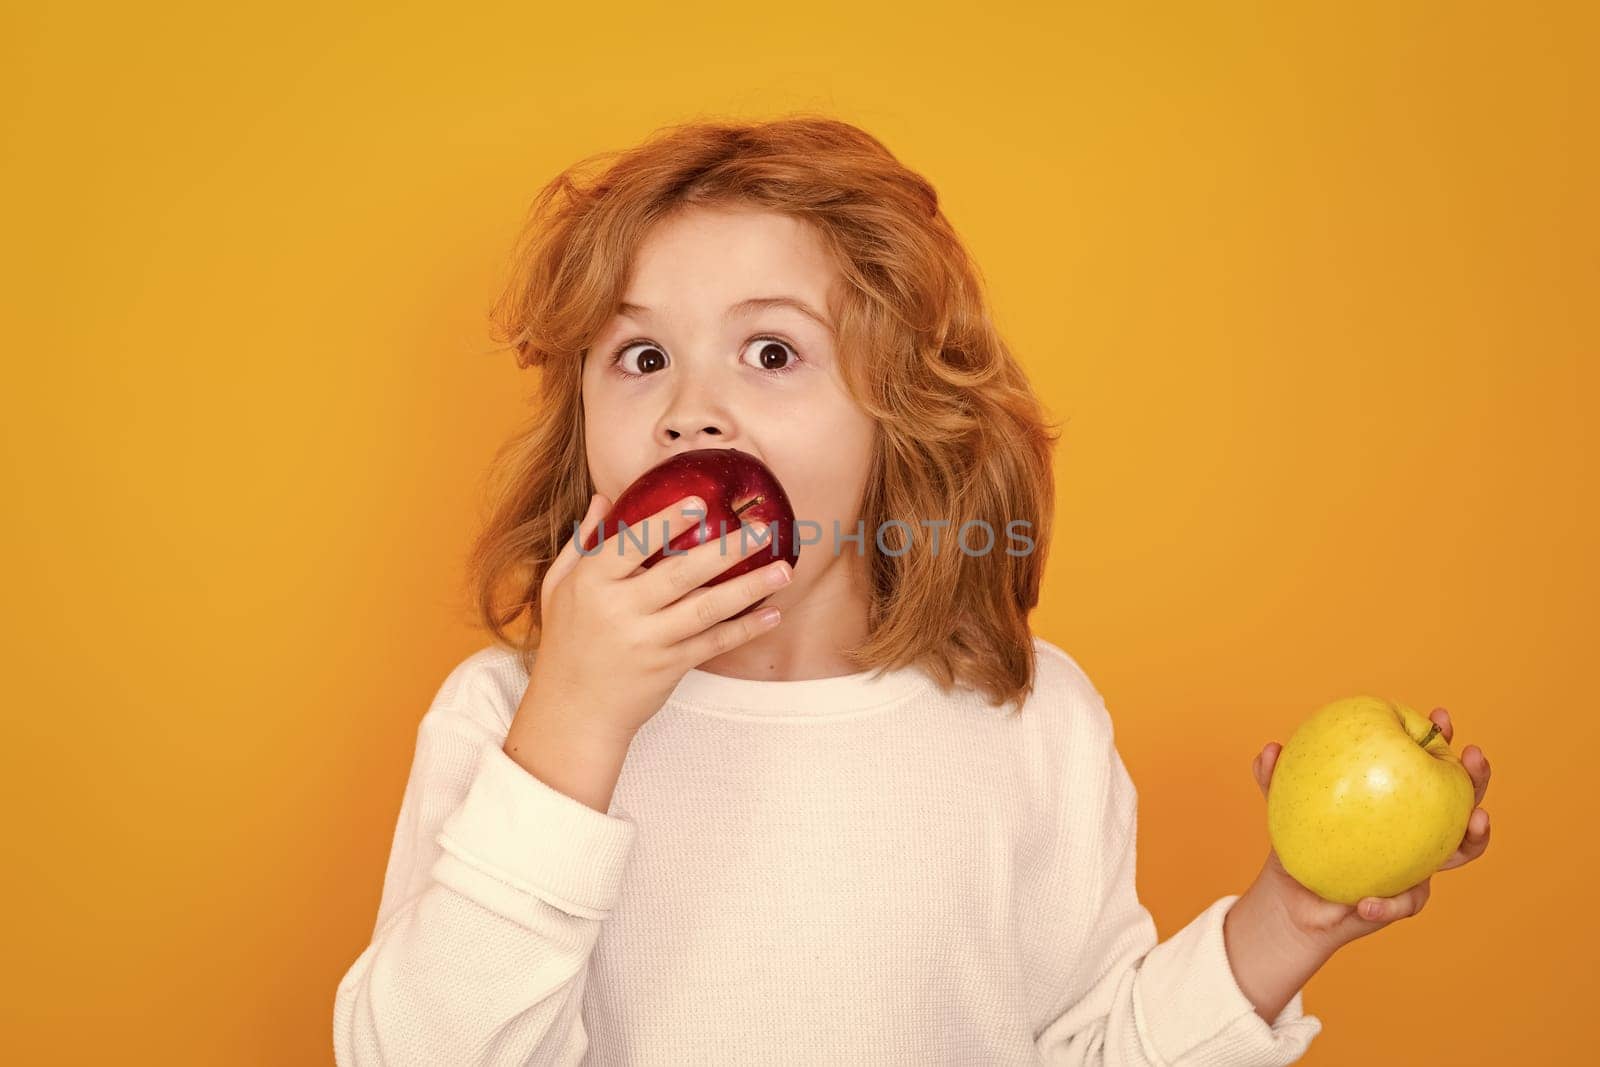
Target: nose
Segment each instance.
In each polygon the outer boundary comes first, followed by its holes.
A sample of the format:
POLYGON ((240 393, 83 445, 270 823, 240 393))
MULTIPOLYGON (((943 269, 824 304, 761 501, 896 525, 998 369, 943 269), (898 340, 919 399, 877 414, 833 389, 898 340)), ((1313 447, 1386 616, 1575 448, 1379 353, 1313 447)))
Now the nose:
POLYGON ((701 418, 670 419, 664 426, 664 440, 669 443, 675 443, 687 440, 692 444, 702 438, 724 439, 727 435, 720 421, 707 421, 701 418))
POLYGON ((692 381, 693 375, 685 375, 683 383, 664 414, 658 427, 658 439, 664 444, 690 447, 721 446, 732 434, 733 427, 730 416, 718 401, 712 383, 692 381))

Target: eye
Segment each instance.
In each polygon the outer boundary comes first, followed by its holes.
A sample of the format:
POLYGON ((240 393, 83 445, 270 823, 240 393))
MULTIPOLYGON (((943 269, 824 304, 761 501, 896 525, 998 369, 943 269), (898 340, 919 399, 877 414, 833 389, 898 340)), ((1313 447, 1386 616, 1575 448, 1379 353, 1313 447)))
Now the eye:
POLYGON ((798 354, 792 345, 775 337, 761 336, 752 339, 748 344, 747 351, 754 351, 756 355, 755 365, 758 369, 777 374, 787 373, 793 370, 799 361, 798 354))
POLYGON ((649 341, 629 341, 618 349, 612 360, 613 365, 619 367, 625 375, 635 377, 654 372, 665 365, 666 357, 659 347, 649 341), (625 364, 627 353, 636 347, 641 350, 638 360, 638 370, 630 370, 625 364))

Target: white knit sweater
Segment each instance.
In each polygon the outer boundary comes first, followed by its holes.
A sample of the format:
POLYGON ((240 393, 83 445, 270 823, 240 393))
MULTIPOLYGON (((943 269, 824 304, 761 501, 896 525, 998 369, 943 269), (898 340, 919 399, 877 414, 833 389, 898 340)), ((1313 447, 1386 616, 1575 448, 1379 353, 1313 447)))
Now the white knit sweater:
POLYGON ((967 688, 945 692, 919 668, 800 681, 748 681, 692 669, 634 739, 606 814, 544 784, 501 751, 528 677, 511 651, 489 645, 451 670, 420 724, 371 940, 338 984, 333 1013, 335 1058, 341 1066, 497 1064, 926 1064, 1283 1065, 1299 1059, 1322 1025, 1296 994, 1269 1028, 1239 989, 1224 950, 1223 917, 1238 895, 1222 896, 1164 943, 1135 892, 1136 790, 1113 743, 1113 725, 1100 694, 1070 655, 1038 637, 1036 687, 1016 719, 967 688))

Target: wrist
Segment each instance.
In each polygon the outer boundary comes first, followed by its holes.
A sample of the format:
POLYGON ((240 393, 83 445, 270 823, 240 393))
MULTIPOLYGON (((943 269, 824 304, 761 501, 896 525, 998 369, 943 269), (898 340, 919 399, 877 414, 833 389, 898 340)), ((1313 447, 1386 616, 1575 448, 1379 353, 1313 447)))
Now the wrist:
POLYGON ((503 752, 530 774, 552 788, 602 813, 607 813, 630 746, 631 736, 610 733, 575 724, 570 716, 542 714, 531 707, 525 707, 515 716, 502 747, 503 752))
POLYGON ((1292 921, 1291 912, 1267 880, 1260 877, 1228 907, 1223 920, 1223 938, 1226 955, 1236 984, 1264 1022, 1272 1026, 1294 996, 1331 956, 1334 949, 1315 937, 1308 936, 1292 921))
POLYGON ((1298 895, 1305 892, 1287 873, 1268 862, 1236 904, 1244 904, 1253 923, 1282 950, 1303 958, 1316 960, 1319 966, 1334 954, 1343 943, 1331 936, 1327 930, 1311 928, 1297 920, 1293 903, 1298 895))

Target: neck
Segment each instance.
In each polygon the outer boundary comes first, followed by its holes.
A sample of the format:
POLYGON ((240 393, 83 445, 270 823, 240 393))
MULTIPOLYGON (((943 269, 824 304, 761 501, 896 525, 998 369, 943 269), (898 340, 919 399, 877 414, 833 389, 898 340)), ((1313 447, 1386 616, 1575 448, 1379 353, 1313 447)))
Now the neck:
POLYGON ((868 599, 865 580, 865 559, 843 551, 836 557, 819 557, 825 565, 802 583, 798 570, 795 581, 762 604, 779 607, 783 615, 777 627, 733 649, 698 665, 702 671, 741 679, 783 681, 831 677, 859 672, 843 652, 862 643, 867 635, 868 599))

